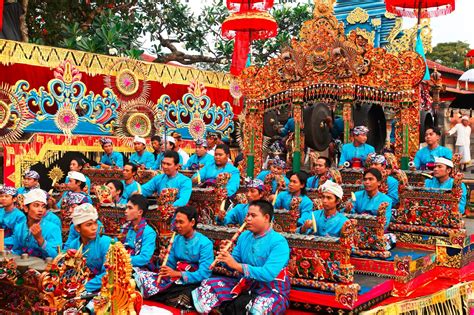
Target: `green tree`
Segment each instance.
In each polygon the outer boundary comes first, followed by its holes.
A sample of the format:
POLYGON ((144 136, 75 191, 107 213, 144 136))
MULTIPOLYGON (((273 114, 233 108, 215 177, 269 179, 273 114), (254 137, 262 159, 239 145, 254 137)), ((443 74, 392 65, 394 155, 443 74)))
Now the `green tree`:
MULTIPOLYGON (((230 13, 222 0, 215 0, 197 13, 192 10, 187 2, 176 0, 59 0, 53 1, 29 0, 27 14, 30 41, 42 44, 105 54, 139 57, 144 43, 152 48, 147 50, 158 58, 154 61, 162 63, 176 61, 185 64, 192 64, 201 68, 217 70, 228 70, 231 62, 234 41, 221 37, 221 24, 230 13)), ((282 46, 288 44, 291 37, 297 36, 303 22, 311 18, 313 7, 312 3, 286 5, 276 4, 271 11, 279 26, 279 32, 276 38, 252 42, 252 63, 263 64, 270 58, 275 56, 282 46)))
POLYGON ((466 55, 470 49, 469 44, 461 41, 456 41, 458 42, 440 43, 434 47, 432 52, 427 54, 426 57, 445 66, 461 70, 465 70, 464 60, 466 55))

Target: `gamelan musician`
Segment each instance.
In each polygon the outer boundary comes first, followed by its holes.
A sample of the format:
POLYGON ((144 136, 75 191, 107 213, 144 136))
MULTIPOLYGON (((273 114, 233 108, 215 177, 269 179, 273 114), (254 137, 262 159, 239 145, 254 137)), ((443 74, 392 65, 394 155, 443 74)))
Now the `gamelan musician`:
POLYGON ((431 127, 433 128, 428 128, 425 132, 425 138, 426 146, 418 150, 416 154, 414 160, 415 168, 419 170, 434 169, 435 157, 443 157, 449 160, 453 159, 452 158, 452 152, 450 149, 440 145, 439 143, 441 135, 440 129, 436 127, 431 127))
POLYGON ((74 208, 74 212, 72 214, 72 222, 79 237, 75 239, 66 246, 65 245, 65 250, 72 249, 78 250, 82 245, 82 252, 86 260, 86 264, 91 273, 89 281, 85 285, 86 292, 95 292, 100 290, 102 285, 102 278, 105 274, 106 270, 104 265, 106 257, 111 241, 110 237, 98 233, 99 228, 97 223, 98 217, 97 210, 90 203, 85 203, 74 208))
POLYGON ((185 170, 198 170, 207 165, 211 163, 213 163, 214 159, 213 156, 208 153, 208 145, 206 140, 201 139, 197 139, 195 142, 196 149, 195 150, 195 154, 192 155, 187 162, 184 167, 185 170))
POLYGON ((230 241, 221 241, 221 249, 216 258, 217 262, 223 263, 225 267, 239 274, 240 278, 216 277, 204 280, 198 288, 192 292, 194 306, 199 313, 207 314, 212 310, 222 305, 222 314, 284 314, 289 304, 290 280, 286 271, 289 259, 290 250, 287 240, 271 228, 271 224, 273 216, 273 207, 269 202, 260 200, 251 202, 246 220, 247 230, 241 234, 231 254, 225 249, 230 241))
POLYGON ((0 186, 0 228, 4 229, 4 244, 7 249, 11 249, 13 245, 13 232, 14 228, 22 222, 26 221, 26 217, 24 213, 19 209, 15 206, 16 202, 17 191, 14 187, 6 186, 0 186))
MULTIPOLYGON (((454 165, 452 161, 448 159, 444 158, 436 157, 435 162, 433 173, 433 178, 425 180, 425 187, 428 188, 445 189, 449 189, 449 190, 453 188, 454 180, 451 176, 453 171, 454 165)), ((462 194, 459 202, 458 209, 461 214, 464 214, 466 205, 467 193, 466 185, 463 183, 461 183, 462 194)))
POLYGON ((26 253, 32 256, 39 257, 44 259, 48 257, 56 257, 62 245, 61 230, 56 224, 43 218, 45 214, 47 201, 46 196, 40 189, 35 189, 24 195, 24 209, 27 215, 26 219, 15 226, 13 233, 13 244, 12 253, 19 255, 26 253))
POLYGON ((174 151, 165 151, 162 163, 163 174, 156 175, 149 181, 142 186, 142 194, 146 197, 152 196, 155 192, 158 196, 164 188, 174 188, 178 189, 178 195, 176 200, 173 204, 173 206, 178 207, 187 205, 191 196, 192 190, 192 183, 190 178, 178 172, 179 166, 179 154, 174 151))
POLYGON ((155 231, 147 222, 143 216, 148 210, 148 201, 143 195, 135 194, 129 197, 125 213, 125 218, 127 222, 123 225, 120 233, 122 243, 124 243, 131 257, 131 263, 133 267, 145 267, 149 264, 155 250, 157 233, 155 231))
POLYGON ((128 202, 128 198, 135 193, 140 194, 142 190, 141 185, 135 179, 138 169, 137 165, 130 163, 126 163, 123 168, 123 178, 122 182, 123 186, 123 190, 121 198, 118 204, 125 204, 128 202))
POLYGON ((368 127, 362 126, 357 126, 352 130, 353 136, 353 142, 344 144, 342 147, 340 160, 338 166, 340 167, 344 166, 345 162, 349 162, 352 168, 359 167, 363 167, 366 160, 368 154, 375 152, 375 148, 367 143, 367 135, 369 131, 368 127))
POLYGON ((219 213, 216 221, 218 225, 242 225, 244 222, 248 212, 249 204, 254 201, 261 200, 265 197, 266 188, 263 181, 259 179, 250 180, 246 183, 247 193, 246 192, 248 203, 242 204, 238 204, 230 209, 225 213, 219 213))
POLYGON ((150 169, 152 169, 155 159, 154 160, 154 155, 146 149, 146 141, 143 137, 135 136, 133 142, 134 147, 135 151, 130 157, 129 160, 131 163, 135 164, 141 168, 150 169))
POLYGON ((239 188, 240 182, 240 174, 239 170, 230 163, 229 164, 230 151, 228 146, 224 144, 220 144, 215 147, 214 162, 207 165, 200 170, 193 176, 192 181, 197 184, 206 182, 210 183, 214 183, 218 175, 222 173, 230 173, 230 178, 226 186, 227 192, 227 196, 230 197, 234 195, 239 188))
POLYGON ((104 151, 104 153, 101 158, 98 168, 108 169, 117 167, 118 168, 122 168, 124 164, 123 158, 122 154, 113 150, 113 143, 111 139, 107 138, 101 138, 100 141, 101 146, 104 151))
POLYGON ((326 157, 317 157, 314 163, 314 167, 312 171, 316 174, 315 175, 310 177, 307 182, 307 188, 312 189, 318 188, 325 183, 326 180, 333 180, 330 174, 330 170, 331 166, 332 163, 330 159, 326 157))
POLYGON ((176 236, 172 237, 165 256, 164 265, 160 267, 159 274, 143 271, 139 271, 139 283, 142 283, 142 290, 146 298, 156 301, 163 302, 182 309, 192 309, 193 307, 191 296, 191 291, 198 287, 202 280, 209 278, 211 274, 210 266, 214 259, 213 244, 206 236, 196 231, 195 229, 198 222, 198 214, 196 209, 192 207, 186 206, 177 208, 175 220, 176 236))
POLYGON ((271 182, 271 194, 275 194, 280 185, 279 186, 278 178, 280 175, 283 180, 286 187, 289 183, 289 179, 284 175, 284 172, 286 168, 286 163, 283 159, 282 161, 277 155, 275 158, 269 161, 270 166, 270 170, 264 170, 259 173, 261 174, 258 174, 257 178, 265 182, 266 177, 269 176, 273 175, 274 178, 271 182))
POLYGON ((20 194, 24 194, 31 190, 31 189, 40 188, 40 184, 39 183, 40 177, 39 173, 33 170, 26 170, 23 176, 23 187, 18 188, 17 193, 20 194))
MULTIPOLYGON (((393 207, 399 203, 398 188, 399 190, 399 183, 397 179, 390 175, 388 175, 386 179, 387 188, 387 196, 391 197, 393 207)), ((387 161, 384 155, 380 155, 375 153, 369 156, 370 162, 371 163, 370 167, 378 169, 382 174, 386 171, 387 161)))
POLYGON ((344 214, 338 211, 338 207, 341 203, 343 195, 343 190, 341 186, 336 183, 327 180, 320 188, 322 196, 321 198, 323 209, 314 211, 311 213, 306 213, 302 219, 305 223, 296 231, 302 234, 313 234, 321 236, 328 236, 339 237, 342 228, 344 224, 348 219, 344 214))

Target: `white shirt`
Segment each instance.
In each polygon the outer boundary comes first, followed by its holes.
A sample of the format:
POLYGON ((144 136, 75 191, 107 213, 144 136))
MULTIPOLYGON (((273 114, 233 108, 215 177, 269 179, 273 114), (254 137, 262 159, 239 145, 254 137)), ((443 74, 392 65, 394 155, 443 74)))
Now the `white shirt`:
POLYGON ((469 146, 470 144, 471 128, 468 124, 468 126, 465 126, 461 123, 457 123, 453 128, 448 131, 449 135, 454 135, 452 134, 457 133, 456 146, 469 146))
POLYGON ((182 158, 183 162, 183 165, 186 165, 190 157, 189 156, 181 147, 178 151, 178 154, 180 154, 182 158))

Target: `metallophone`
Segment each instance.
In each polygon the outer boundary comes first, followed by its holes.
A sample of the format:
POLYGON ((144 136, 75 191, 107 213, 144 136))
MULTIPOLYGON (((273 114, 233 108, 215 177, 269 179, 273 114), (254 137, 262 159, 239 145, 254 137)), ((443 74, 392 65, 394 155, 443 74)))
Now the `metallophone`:
POLYGON ((0 255, 0 310, 18 313, 38 312, 48 314, 59 314, 66 311, 77 311, 81 309, 85 301, 80 299, 81 293, 85 290, 84 286, 88 278, 89 274, 82 251, 69 250, 64 253, 60 253, 55 259, 49 258, 45 260, 35 257, 31 257, 26 254, 19 256, 10 254, 4 251, 0 255))
MULTIPOLYGON (((344 297, 351 295, 354 301, 357 300, 357 295, 361 285, 354 283, 354 267, 350 261, 350 255, 353 244, 354 231, 352 223, 353 222, 349 221, 344 227, 340 238, 334 237, 322 237, 281 232, 281 233, 287 240, 291 249, 288 271, 291 281, 292 286, 307 287, 318 290, 336 293, 336 298, 344 304, 344 297)), ((237 228, 219 226, 202 224, 198 224, 197 230, 211 239, 214 243, 214 249, 216 253, 219 249, 221 240, 230 240, 238 230, 237 228)), ((215 273, 231 276, 239 276, 231 272, 226 268, 217 265, 213 269, 215 273)))

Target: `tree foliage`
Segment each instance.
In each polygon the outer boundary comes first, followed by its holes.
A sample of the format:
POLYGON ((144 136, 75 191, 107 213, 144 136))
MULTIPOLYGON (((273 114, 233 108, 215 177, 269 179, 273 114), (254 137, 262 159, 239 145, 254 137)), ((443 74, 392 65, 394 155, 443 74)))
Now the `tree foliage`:
POLYGON ((464 60, 466 55, 470 49, 468 43, 460 41, 456 41, 458 42, 440 43, 434 47, 432 52, 427 54, 426 57, 445 66, 461 70, 465 70, 464 60))
MULTIPOLYGON (((178 0, 59 0, 53 1, 29 0, 27 15, 30 41, 42 44, 111 55, 125 55, 138 58, 146 45, 148 52, 156 56, 156 62, 164 63, 174 61, 184 64, 192 64, 202 68, 217 70, 228 70, 231 62, 234 41, 221 37, 221 24, 229 14, 224 0, 214 0, 210 5, 204 6, 198 10, 192 10, 189 3, 178 0)), ((291 38, 297 36, 303 22, 312 17, 312 4, 275 5, 271 11, 279 26, 279 32, 276 38, 252 42, 252 62, 261 65, 276 54, 282 46, 288 44, 291 38)))

